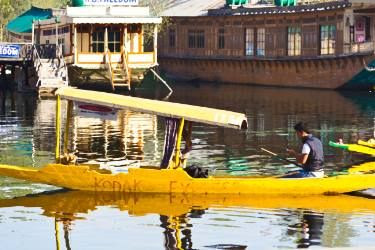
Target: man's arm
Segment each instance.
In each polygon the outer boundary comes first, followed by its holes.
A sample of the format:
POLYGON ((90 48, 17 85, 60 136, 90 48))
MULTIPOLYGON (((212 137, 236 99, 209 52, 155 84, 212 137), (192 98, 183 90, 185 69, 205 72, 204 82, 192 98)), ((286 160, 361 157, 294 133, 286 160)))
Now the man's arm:
POLYGON ((300 154, 296 157, 299 164, 304 164, 306 163, 308 158, 308 154, 300 154))
POLYGON ((310 149, 308 145, 306 144, 304 144, 302 151, 302 153, 300 154, 296 152, 292 149, 287 149, 288 153, 296 158, 297 162, 297 163, 301 164, 305 164, 307 161, 310 151, 310 149))

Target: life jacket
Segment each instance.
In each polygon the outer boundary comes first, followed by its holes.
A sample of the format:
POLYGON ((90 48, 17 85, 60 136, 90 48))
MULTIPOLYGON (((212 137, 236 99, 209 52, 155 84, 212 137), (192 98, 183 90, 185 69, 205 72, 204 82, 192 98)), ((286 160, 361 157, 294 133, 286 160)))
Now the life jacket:
POLYGON ((306 162, 303 166, 303 170, 311 172, 316 171, 323 169, 324 162, 324 158, 323 147, 321 141, 317 138, 311 135, 308 135, 308 136, 304 138, 303 143, 307 143, 310 148, 310 152, 308 156, 308 158, 306 162))

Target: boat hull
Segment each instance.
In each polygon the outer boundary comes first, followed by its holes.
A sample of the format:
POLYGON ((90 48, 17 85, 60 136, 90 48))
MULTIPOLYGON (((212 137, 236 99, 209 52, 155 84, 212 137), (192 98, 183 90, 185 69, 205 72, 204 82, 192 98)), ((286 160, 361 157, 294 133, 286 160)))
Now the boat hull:
MULTIPOLYGON (((266 177, 258 178, 254 177, 244 178, 219 178, 211 177, 202 179, 190 177, 184 170, 165 170, 155 169, 133 168, 126 173, 113 174, 109 172, 104 172, 88 165, 72 165, 50 164, 38 170, 30 168, 5 165, 0 165, 0 175, 4 175, 29 181, 48 184, 69 189, 104 192, 149 193, 168 193, 201 194, 290 194, 294 195, 321 194, 331 194, 344 193, 366 189, 375 187, 375 174, 356 174, 322 178, 292 179, 286 179, 270 177, 266 177)), ((371 165, 375 169, 375 163, 366 163, 371 165)))
POLYGON ((179 58, 163 56, 159 58, 161 68, 171 77, 181 81, 192 80, 247 84, 265 86, 292 87, 305 88, 332 89, 345 89, 366 90, 373 89, 375 85, 375 72, 368 72, 364 66, 364 61, 370 67, 375 66, 374 55, 349 55, 347 56, 307 58, 285 59, 258 59, 240 58, 236 59, 218 58, 179 58))

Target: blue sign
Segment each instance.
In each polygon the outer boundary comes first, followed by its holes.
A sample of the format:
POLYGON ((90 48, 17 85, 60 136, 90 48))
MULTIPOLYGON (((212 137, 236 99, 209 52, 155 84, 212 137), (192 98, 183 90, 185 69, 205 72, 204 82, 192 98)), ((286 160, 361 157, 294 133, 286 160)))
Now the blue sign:
POLYGON ((20 54, 21 45, 1 45, 0 43, 0 58, 19 58, 20 54))

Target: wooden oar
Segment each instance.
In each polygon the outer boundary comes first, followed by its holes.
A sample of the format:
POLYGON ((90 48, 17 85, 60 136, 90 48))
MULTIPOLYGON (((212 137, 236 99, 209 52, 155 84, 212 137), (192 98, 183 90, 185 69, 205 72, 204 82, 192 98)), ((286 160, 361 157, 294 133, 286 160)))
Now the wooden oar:
POLYGON ((289 160, 283 157, 282 157, 275 153, 263 148, 260 148, 261 150, 270 154, 274 156, 279 159, 294 165, 302 168, 302 166, 296 162, 294 161, 289 160))

